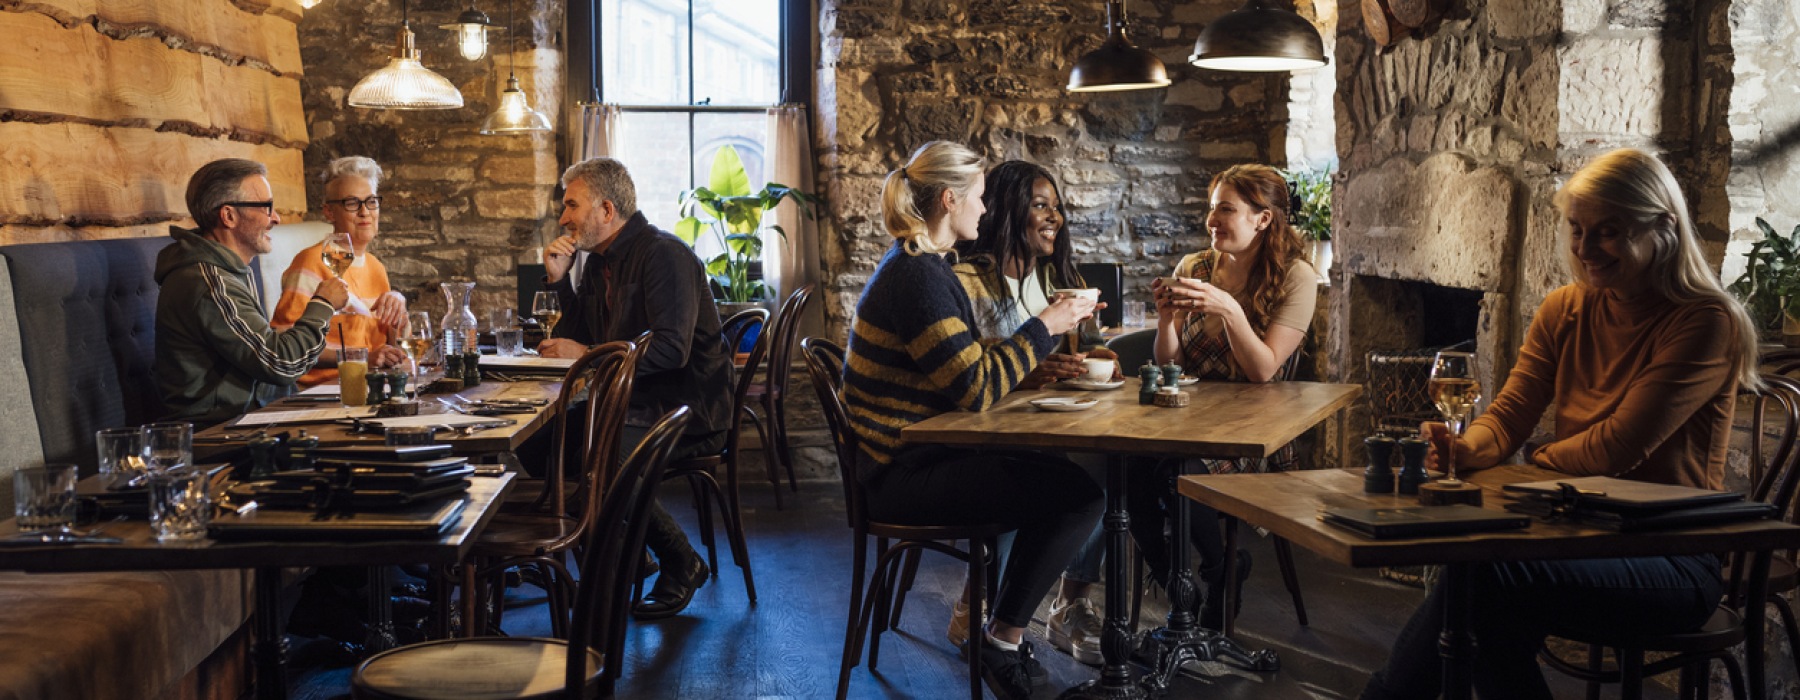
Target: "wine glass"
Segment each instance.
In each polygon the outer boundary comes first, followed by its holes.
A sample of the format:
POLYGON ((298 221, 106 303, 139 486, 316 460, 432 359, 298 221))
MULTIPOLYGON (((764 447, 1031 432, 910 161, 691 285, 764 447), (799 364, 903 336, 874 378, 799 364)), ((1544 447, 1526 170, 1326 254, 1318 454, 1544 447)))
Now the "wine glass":
POLYGON ((532 313, 533 317, 537 319, 544 330, 545 339, 552 337, 554 328, 562 316, 557 295, 554 291, 539 291, 534 294, 532 313))
POLYGON ((326 236, 321 247, 321 256, 324 263, 338 278, 342 279, 347 270, 354 264, 356 254, 349 232, 334 231, 326 236))
POLYGON ((1481 387, 1474 374, 1475 357, 1471 352, 1438 352, 1433 361, 1428 387, 1431 398, 1449 428, 1449 448, 1444 456, 1446 476, 1442 483, 1454 485, 1462 483, 1456 477, 1454 461, 1455 440, 1465 427, 1468 419, 1481 395, 1481 387))
POLYGON ((409 316, 408 324, 405 334, 400 343, 412 361, 415 398, 416 400, 420 374, 420 366, 434 347, 435 340, 430 318, 426 312, 411 312, 409 316))

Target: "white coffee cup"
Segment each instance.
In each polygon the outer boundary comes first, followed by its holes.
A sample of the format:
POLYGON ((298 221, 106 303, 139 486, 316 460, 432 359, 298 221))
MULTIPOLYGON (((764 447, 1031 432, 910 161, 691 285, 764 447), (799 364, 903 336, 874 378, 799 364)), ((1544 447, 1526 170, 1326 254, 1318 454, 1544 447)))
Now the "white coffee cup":
POLYGON ((1057 297, 1076 297, 1085 299, 1091 301, 1098 302, 1100 295, 1100 290, 1096 288, 1083 289, 1079 288, 1071 288, 1067 289, 1060 289, 1054 290, 1053 294, 1057 297))
POLYGON ((1086 372, 1082 380, 1093 383, 1106 383, 1112 381, 1117 361, 1110 359, 1089 358, 1082 361, 1086 372))

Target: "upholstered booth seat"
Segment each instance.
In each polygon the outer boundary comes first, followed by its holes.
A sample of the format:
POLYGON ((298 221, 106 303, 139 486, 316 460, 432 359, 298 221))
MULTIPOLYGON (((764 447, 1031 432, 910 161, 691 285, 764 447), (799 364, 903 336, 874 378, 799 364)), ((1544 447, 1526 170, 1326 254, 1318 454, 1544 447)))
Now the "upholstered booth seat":
POLYGON ((237 630, 248 617, 252 599, 251 579, 239 570, 77 574, 42 574, 0 573, 0 700, 31 700, 61 698, 160 698, 237 630))

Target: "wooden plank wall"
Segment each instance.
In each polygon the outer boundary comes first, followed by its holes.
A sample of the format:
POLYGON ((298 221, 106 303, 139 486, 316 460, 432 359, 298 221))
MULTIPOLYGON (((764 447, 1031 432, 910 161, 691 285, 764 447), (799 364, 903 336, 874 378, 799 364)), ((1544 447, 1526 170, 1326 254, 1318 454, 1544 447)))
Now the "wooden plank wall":
POLYGON ((205 162, 224 157, 251 158, 267 164, 278 210, 293 221, 306 210, 303 153, 308 141, 300 91, 302 68, 296 25, 302 14, 297 0, 0 0, 0 244, 165 235, 169 224, 191 225, 183 198, 189 176, 205 162))

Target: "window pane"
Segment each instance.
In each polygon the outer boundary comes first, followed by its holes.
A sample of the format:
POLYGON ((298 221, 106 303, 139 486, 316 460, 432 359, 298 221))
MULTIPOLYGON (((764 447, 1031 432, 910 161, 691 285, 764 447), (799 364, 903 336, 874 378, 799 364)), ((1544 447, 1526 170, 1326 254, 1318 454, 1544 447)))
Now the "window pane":
POLYGON ((667 0, 604 0, 600 5, 602 29, 602 101, 623 104, 656 105, 690 105, 688 78, 688 24, 686 3, 667 0))
POLYGON ((695 102, 718 105, 742 105, 775 104, 779 99, 779 0, 694 0, 695 84, 695 102))
MULTIPOLYGON (((751 191, 760 190, 765 183, 765 149, 767 117, 761 113, 696 113, 694 125, 694 157, 692 163, 692 177, 696 186, 709 186, 713 160, 722 146, 731 145, 737 152, 745 168, 751 191)), ((721 252, 722 248, 719 242, 706 236, 696 248, 705 260, 721 252)))
POLYGON ((690 188, 691 159, 688 146, 688 114, 626 112, 621 115, 621 152, 618 157, 631 173, 636 189, 638 207, 650 222, 660 228, 672 231, 679 218, 679 200, 681 192, 690 188))

